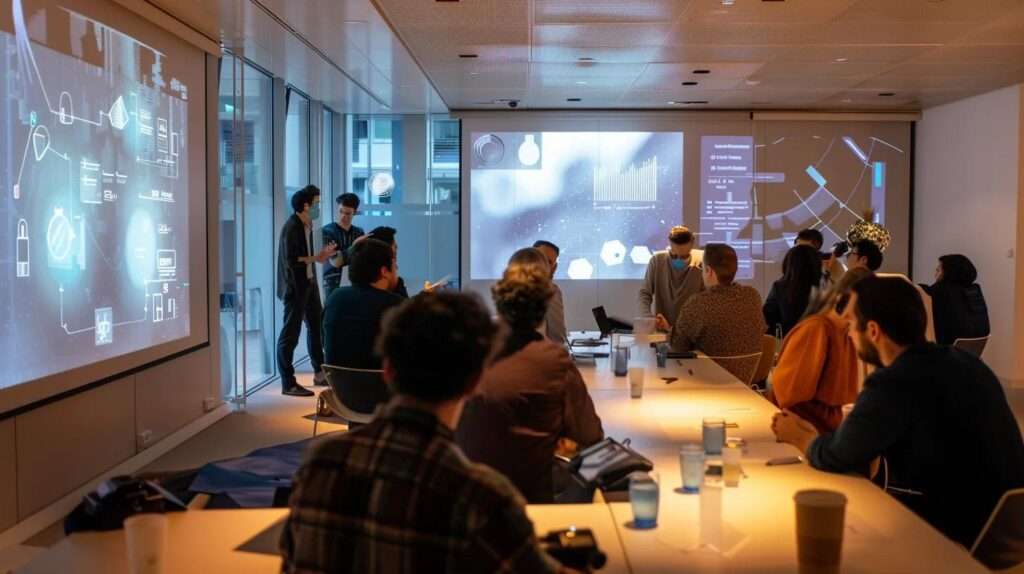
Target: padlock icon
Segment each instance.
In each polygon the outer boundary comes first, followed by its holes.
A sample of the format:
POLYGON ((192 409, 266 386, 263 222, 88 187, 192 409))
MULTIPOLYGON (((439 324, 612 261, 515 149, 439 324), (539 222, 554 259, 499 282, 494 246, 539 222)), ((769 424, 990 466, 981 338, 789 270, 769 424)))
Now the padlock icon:
POLYGON ((18 278, 29 277, 30 273, 29 246, 28 227, 26 219, 19 219, 17 226, 16 251, 16 275, 18 278))

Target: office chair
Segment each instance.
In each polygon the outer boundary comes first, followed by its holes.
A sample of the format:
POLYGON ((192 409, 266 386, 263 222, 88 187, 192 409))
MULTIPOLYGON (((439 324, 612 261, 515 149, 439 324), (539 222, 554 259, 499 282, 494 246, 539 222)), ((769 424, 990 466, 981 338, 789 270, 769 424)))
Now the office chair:
POLYGON ((965 351, 979 358, 980 358, 987 344, 989 336, 973 338, 960 338, 955 340, 953 344, 954 347, 965 351))
POLYGON ((313 435, 316 436, 319 416, 322 404, 351 424, 366 424, 373 419, 377 408, 390 398, 390 393, 383 379, 381 370, 356 369, 324 364, 322 366, 329 388, 318 394, 317 411, 314 417, 313 435))
POLYGON ((1005 570, 1024 563, 1024 487, 1006 491, 999 501, 971 549, 971 556, 993 571, 1005 570))

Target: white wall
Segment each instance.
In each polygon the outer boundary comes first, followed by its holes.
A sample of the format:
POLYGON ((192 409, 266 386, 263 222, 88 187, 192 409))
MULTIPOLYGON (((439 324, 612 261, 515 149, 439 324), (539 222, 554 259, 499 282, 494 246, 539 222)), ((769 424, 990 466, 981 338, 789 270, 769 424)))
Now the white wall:
POLYGON ((961 252, 974 262, 989 306, 992 334, 983 358, 1002 380, 1017 382, 1024 380, 1024 374, 1017 366, 1016 352, 1015 313, 1024 300, 1018 301, 1015 292, 1024 285, 1017 285, 1018 255, 1016 251, 1019 231, 1018 210, 1020 179, 1022 86, 1014 86, 926 110, 917 125, 915 153, 913 276, 916 281, 931 283, 939 255, 961 252))

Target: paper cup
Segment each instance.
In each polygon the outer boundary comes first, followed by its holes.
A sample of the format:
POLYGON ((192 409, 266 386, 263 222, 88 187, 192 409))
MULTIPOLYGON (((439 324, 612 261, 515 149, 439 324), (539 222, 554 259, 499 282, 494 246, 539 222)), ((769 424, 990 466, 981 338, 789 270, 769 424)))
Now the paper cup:
POLYGON ((843 537, 847 499, 842 493, 826 490, 801 490, 794 497, 796 512, 796 527, 799 570, 800 574, 838 574, 840 570, 843 537))
POLYGON ((162 514, 138 514, 124 520, 124 529, 129 568, 130 574, 161 574, 165 571, 168 521, 166 516, 162 514))

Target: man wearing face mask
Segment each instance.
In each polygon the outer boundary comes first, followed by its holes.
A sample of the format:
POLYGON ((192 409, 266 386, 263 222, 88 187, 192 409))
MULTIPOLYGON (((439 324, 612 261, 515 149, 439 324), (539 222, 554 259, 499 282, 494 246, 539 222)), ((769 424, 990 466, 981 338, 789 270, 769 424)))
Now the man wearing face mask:
POLYGON ((303 321, 307 326, 307 345, 316 383, 321 384, 326 380, 320 366, 324 363, 321 341, 321 306, 316 277, 315 263, 323 263, 335 254, 337 247, 334 243, 328 243, 318 254, 313 251, 312 223, 319 219, 320 190, 315 186, 309 185, 293 194, 291 204, 294 213, 285 222, 279 238, 277 294, 284 306, 283 323, 277 344, 278 367, 282 385, 282 393, 291 396, 313 396, 312 392, 297 383, 293 363, 293 354, 299 338, 303 321))
POLYGON ((902 277, 875 277, 858 281, 843 312, 854 347, 862 360, 879 368, 866 381, 852 411, 834 432, 819 434, 814 426, 789 410, 776 414, 771 425, 778 439, 802 450, 813 468, 838 473, 865 472, 878 456, 886 460, 875 480, 884 484, 887 491, 948 537, 969 548, 1002 494, 1010 489, 1024 486, 1024 441, 996 375, 978 358, 955 348, 938 346, 925 340, 926 311, 916 287, 902 277))
POLYGON ((694 248, 695 235, 686 226, 675 226, 670 230, 668 250, 655 253, 648 263, 643 283, 638 295, 639 310, 640 316, 655 316, 658 330, 669 332, 678 318, 680 308, 688 299, 703 289, 701 271, 703 252, 694 248), (652 313, 652 302, 655 308, 652 313))

